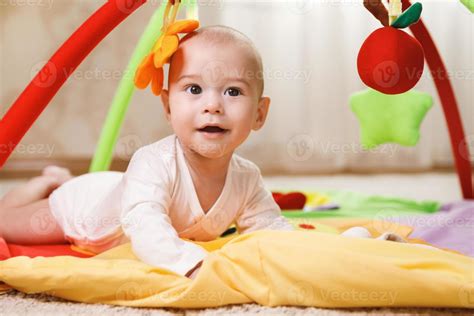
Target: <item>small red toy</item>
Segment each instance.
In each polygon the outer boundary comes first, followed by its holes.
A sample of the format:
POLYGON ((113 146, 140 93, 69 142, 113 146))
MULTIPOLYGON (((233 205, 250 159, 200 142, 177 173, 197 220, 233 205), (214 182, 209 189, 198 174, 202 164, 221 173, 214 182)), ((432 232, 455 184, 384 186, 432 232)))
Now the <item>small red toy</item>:
POLYGON ((301 210, 304 208, 306 201, 306 197, 303 193, 299 192, 290 192, 286 194, 283 194, 279 192, 272 192, 273 197, 276 203, 279 205, 280 209, 285 210, 301 210))

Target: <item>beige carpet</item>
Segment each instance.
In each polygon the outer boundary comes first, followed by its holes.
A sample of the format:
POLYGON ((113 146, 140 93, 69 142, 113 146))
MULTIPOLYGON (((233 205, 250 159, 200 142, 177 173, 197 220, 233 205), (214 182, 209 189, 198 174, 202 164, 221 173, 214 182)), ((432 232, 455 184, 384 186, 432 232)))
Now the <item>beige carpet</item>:
POLYGON ((265 307, 255 304, 232 305, 219 308, 199 309, 186 310, 174 309, 134 308, 129 307, 105 305, 106 304, 88 304, 71 302, 43 294, 26 294, 14 290, 6 294, 0 295, 0 315, 103 315, 138 315, 142 316, 149 315, 256 315, 254 314, 266 315, 381 315, 472 315, 472 311, 461 309, 427 309, 407 308, 391 309, 387 308, 355 309, 346 310, 342 309, 325 309, 310 307, 306 308, 302 307, 265 307))
MULTIPOLYGON (((52 314, 69 315, 176 315, 252 315, 257 314, 268 315, 388 315, 473 315, 472 310, 454 309, 423 309, 407 308, 391 309, 387 308, 375 309, 352 309, 348 310, 295 307, 265 307, 254 304, 237 305, 211 309, 188 310, 166 309, 135 308, 98 304, 87 304, 70 302, 43 294, 26 294, 14 290, 0 296, 0 315, 48 315, 52 314)), ((456 200, 460 198, 457 180, 454 174, 444 173, 429 173, 416 175, 398 175, 394 174, 369 176, 344 175, 311 177, 265 177, 265 183, 271 189, 280 189, 284 188, 295 189, 301 188, 346 189, 371 194, 387 195, 418 199, 429 199, 444 202, 456 200)), ((10 188, 19 184, 25 180, 0 181, 0 196, 10 188)))

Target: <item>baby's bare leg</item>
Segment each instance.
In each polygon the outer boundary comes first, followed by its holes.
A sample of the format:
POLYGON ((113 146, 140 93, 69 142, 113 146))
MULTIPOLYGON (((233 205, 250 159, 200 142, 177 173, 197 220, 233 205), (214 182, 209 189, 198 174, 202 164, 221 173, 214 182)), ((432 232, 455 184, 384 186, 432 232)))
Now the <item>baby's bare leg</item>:
POLYGON ((31 179, 26 183, 13 189, 6 193, 2 200, 3 207, 18 207, 23 206, 48 197, 51 192, 59 186, 59 184, 56 178, 49 176, 40 176, 31 179))
POLYGON ((57 244, 68 243, 61 228, 50 211, 48 198, 40 200, 20 207, 6 207, 0 202, 0 231, 0 236, 10 243, 27 245, 40 244, 57 244))
POLYGON ((3 207, 16 207, 23 206, 48 197, 51 193, 53 191, 66 181, 72 178, 72 177, 68 170, 54 166, 48 166, 43 171, 43 175, 31 179, 25 184, 9 191, 5 195, 1 200, 3 207))

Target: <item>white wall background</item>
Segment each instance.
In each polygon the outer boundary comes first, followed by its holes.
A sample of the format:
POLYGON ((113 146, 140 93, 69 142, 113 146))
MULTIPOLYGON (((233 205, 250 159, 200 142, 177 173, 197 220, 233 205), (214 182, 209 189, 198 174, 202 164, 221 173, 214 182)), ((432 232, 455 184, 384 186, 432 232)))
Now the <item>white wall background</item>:
MULTIPOLYGON (((415 147, 403 147, 393 144, 386 144, 371 152, 364 152, 359 143, 359 125, 348 104, 348 95, 365 88, 358 76, 356 66, 357 53, 364 39, 380 25, 362 5, 362 0, 280 1, 245 1, 199 0, 201 25, 224 24, 246 33, 255 43, 263 57, 265 77, 265 94, 273 99, 265 128, 251 135, 247 142, 238 149, 237 153, 256 162, 263 170, 294 173, 331 172, 347 170, 418 169, 452 165, 451 149, 441 106, 427 67, 416 89, 427 92, 434 96, 434 105, 422 123, 420 143, 415 147)), ((103 121, 120 76, 150 16, 159 5, 158 1, 150 1, 109 35, 83 63, 73 75, 23 140, 23 147, 16 150, 11 159, 21 159, 27 157, 89 157, 93 155, 103 121)), ((8 0, 0 6, 0 110, 2 115, 32 77, 32 72, 36 65, 47 60, 54 51, 103 1, 80 1, 31 0, 30 5, 21 5, 20 1, 8 0)), ((453 76, 452 81, 462 115, 465 129, 474 152, 474 65, 474 16, 457 1, 420 1, 425 5, 422 17, 435 40, 447 67, 453 76)), ((117 158, 126 160, 138 146, 152 142, 171 133, 162 113, 160 101, 149 92, 138 91, 133 98, 116 152, 117 158)))

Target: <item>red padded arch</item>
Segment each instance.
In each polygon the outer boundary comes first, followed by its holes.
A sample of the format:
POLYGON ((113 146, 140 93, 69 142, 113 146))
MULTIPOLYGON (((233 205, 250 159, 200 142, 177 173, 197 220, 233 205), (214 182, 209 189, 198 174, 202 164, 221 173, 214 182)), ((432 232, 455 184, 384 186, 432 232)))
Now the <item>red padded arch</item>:
POLYGON ((0 169, 12 152, 35 121, 67 79, 87 56, 113 29, 138 8, 146 2, 146 0, 109 0, 100 8, 73 33, 57 51, 29 84, 9 109, 0 122, 0 169))
MULTIPOLYGON (((411 25, 410 29, 417 40, 420 42, 424 49, 426 61, 433 76, 435 85, 440 99, 448 129, 457 173, 464 199, 473 199, 474 197, 469 149, 467 143, 463 125, 457 103, 448 74, 438 50, 423 21, 420 19, 418 23, 411 25)), ((406 10, 411 4, 409 0, 402 0, 403 10, 406 10)))

